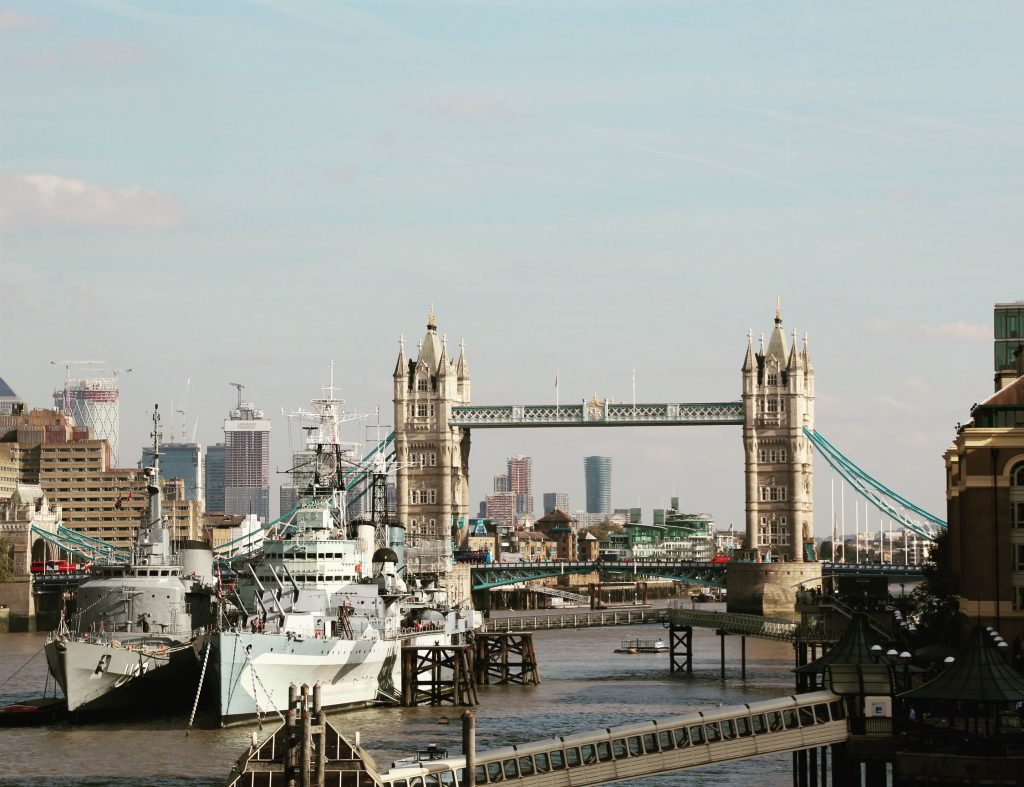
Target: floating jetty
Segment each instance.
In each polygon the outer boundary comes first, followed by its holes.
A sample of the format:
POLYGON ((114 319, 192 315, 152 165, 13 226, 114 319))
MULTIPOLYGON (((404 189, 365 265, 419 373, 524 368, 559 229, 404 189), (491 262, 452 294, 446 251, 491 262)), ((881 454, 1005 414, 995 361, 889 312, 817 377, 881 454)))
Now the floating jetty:
POLYGON ((663 639, 642 639, 637 638, 623 640, 620 647, 615 649, 615 653, 625 653, 629 654, 646 653, 660 653, 669 651, 669 646, 663 639))

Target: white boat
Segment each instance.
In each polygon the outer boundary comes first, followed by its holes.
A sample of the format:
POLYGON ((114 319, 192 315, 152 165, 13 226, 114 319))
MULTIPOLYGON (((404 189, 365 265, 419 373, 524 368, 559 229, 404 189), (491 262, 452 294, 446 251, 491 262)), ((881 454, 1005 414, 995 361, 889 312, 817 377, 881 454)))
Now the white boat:
POLYGON ((49 635, 44 648, 49 670, 63 691, 69 712, 85 712, 140 707, 150 710, 178 701, 195 685, 198 674, 191 648, 195 628, 213 625, 216 608, 211 549, 200 542, 186 542, 172 549, 169 530, 162 514, 159 458, 159 413, 154 411, 154 465, 144 469, 149 499, 145 519, 140 525, 131 559, 115 565, 93 565, 89 578, 77 588, 77 612, 68 620, 62 616, 60 627, 49 635))
MULTIPOLYGON (((401 647, 407 644, 434 645, 461 643, 476 624, 472 610, 449 608, 440 578, 403 578, 401 526, 366 520, 346 521, 346 495, 343 470, 349 460, 338 438, 338 400, 329 397, 312 402, 319 410, 319 427, 307 438, 317 460, 312 480, 292 518, 263 540, 263 554, 240 569, 227 626, 196 638, 193 647, 198 663, 210 673, 220 723, 227 724, 287 709, 289 684, 320 684, 324 708, 363 706, 381 701, 393 702, 400 697, 401 647)), ((383 484, 384 463, 378 460, 377 481, 383 484)))

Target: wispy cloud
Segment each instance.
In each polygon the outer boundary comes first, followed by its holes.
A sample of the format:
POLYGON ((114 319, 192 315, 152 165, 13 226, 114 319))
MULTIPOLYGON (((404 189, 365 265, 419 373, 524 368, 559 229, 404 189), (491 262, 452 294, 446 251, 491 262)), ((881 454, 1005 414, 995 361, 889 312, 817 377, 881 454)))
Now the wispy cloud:
POLYGON ((0 9, 0 31, 13 30, 38 29, 49 26, 49 22, 44 19, 12 10, 6 9, 0 9))
POLYGON ((758 116, 787 123, 819 127, 864 136, 903 143, 912 142, 910 138, 889 132, 879 128, 842 123, 816 116, 778 110, 738 107, 739 110, 758 116))
POLYGON ((957 321, 937 324, 919 324, 915 325, 904 322, 895 321, 883 316, 873 316, 866 320, 867 328, 874 334, 896 335, 922 342, 941 342, 954 341, 987 342, 992 340, 992 329, 988 326, 957 321))
POLYGON ((133 186, 111 189, 56 175, 0 173, 0 227, 13 228, 58 227, 103 228, 113 227, 155 229, 175 228, 184 225, 184 215, 179 199, 149 189, 133 186))
POLYGON ((500 100, 465 97, 455 97, 440 100, 435 106, 435 110, 444 117, 461 122, 484 123, 515 118, 519 113, 509 104, 500 100))
POLYGON ((916 409, 915 405, 897 399, 891 396, 885 395, 871 397, 871 401, 901 411, 910 411, 916 409))
POLYGON ((76 68, 89 67, 110 68, 131 67, 158 59, 156 53, 144 47, 135 44, 104 40, 82 41, 66 49, 37 52, 26 57, 24 63, 31 68, 47 69, 52 68, 76 68))
POLYGON ((724 163, 711 158, 646 146, 635 146, 636 150, 696 164, 716 170, 804 191, 812 191, 808 187, 801 184, 771 176, 765 173, 724 163))
POLYGON ((922 324, 914 327, 914 335, 924 340, 935 341, 956 340, 986 342, 992 340, 993 335, 991 326, 972 324, 960 321, 933 325, 922 324))

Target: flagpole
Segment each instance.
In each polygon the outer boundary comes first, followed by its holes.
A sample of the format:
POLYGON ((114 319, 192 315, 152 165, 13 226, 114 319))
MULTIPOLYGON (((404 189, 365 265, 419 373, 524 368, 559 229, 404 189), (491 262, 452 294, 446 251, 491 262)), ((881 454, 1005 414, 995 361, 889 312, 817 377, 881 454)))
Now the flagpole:
POLYGON ((556 368, 555 388, 556 400, 556 416, 558 415, 559 405, 559 372, 556 368))

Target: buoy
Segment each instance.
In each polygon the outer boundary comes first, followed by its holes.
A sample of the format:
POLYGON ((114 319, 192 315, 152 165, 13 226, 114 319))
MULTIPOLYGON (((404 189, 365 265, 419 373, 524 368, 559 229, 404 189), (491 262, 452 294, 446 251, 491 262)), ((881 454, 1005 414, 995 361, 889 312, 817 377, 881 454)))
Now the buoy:
POLYGON ((441 725, 448 725, 450 722, 449 717, 445 716, 443 716, 438 719, 438 724, 441 725))

